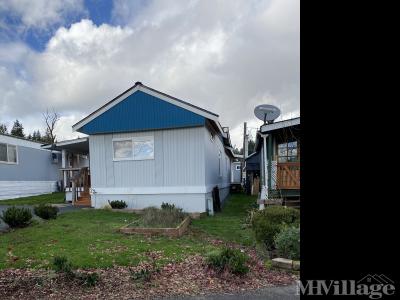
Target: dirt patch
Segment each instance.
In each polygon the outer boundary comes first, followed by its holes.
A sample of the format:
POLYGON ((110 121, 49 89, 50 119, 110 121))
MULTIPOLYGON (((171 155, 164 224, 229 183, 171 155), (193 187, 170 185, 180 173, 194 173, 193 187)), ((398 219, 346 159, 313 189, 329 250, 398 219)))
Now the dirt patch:
MULTIPOLYGON (((147 299, 176 296, 195 295, 202 295, 212 293, 237 292, 271 286, 291 284, 298 278, 294 275, 283 272, 270 270, 265 267, 262 261, 258 259, 254 250, 246 248, 246 252, 250 257, 250 273, 244 276, 235 276, 228 274, 218 274, 213 270, 207 267, 202 256, 196 255, 188 257, 179 263, 167 264, 160 268, 160 272, 154 273, 150 281, 139 284, 132 280, 132 271, 138 271, 144 266, 128 267, 115 267, 107 269, 98 269, 78 270, 82 272, 97 272, 100 276, 99 281, 95 287, 86 287, 76 281, 67 278, 50 270, 12 269, 0 271, 0 299, 29 299, 33 298, 48 299, 147 299)), ((161 254, 157 253, 152 257, 159 259, 161 254)))

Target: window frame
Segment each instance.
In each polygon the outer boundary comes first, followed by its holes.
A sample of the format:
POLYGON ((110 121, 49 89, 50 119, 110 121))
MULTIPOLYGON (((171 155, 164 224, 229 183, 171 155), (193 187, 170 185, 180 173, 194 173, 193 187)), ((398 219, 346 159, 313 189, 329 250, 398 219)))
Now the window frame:
POLYGON ((6 151, 7 161, 4 161, 0 160, 0 163, 3 164, 8 164, 15 165, 19 164, 18 147, 18 145, 11 144, 2 142, 0 142, 0 144, 2 144, 6 145, 6 151), (16 157, 16 161, 9 161, 9 146, 15 147, 16 157))
POLYGON ((236 165, 235 169, 236 171, 240 171, 241 170, 241 166, 240 165, 236 165))
MULTIPOLYGON (((277 163, 287 163, 298 162, 299 160, 299 152, 300 154, 299 147, 300 149, 299 141, 297 140, 293 140, 291 141, 287 141, 282 143, 278 143, 277 146, 277 163), (297 154, 295 155, 289 155, 289 143, 293 143, 296 142, 296 146, 295 148, 297 150, 297 154), (286 153, 286 155, 280 155, 280 149, 285 149, 286 153), (295 161, 290 161, 289 158, 295 158, 295 161), (280 161, 281 157, 285 159, 285 161, 280 161), (285 145, 285 147, 278 147, 281 145, 285 145)), ((294 149, 294 148, 290 147, 290 149, 294 149)))
POLYGON ((112 153, 113 161, 136 161, 153 160, 155 159, 154 152, 154 136, 145 136, 141 137, 137 137, 117 138, 113 138, 112 141, 112 153), (146 142, 150 140, 152 142, 153 146, 153 156, 150 158, 141 158, 139 159, 135 158, 134 152, 135 146, 135 142, 146 142), (115 154, 114 143, 119 141, 131 141, 132 145, 132 156, 127 158, 115 158, 115 154))

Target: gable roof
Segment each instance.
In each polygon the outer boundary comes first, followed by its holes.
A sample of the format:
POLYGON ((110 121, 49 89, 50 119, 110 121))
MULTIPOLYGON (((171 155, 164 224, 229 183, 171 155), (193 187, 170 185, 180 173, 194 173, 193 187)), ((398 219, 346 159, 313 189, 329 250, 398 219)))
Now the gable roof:
POLYGON ((115 106, 136 92, 140 91, 154 97, 181 108, 203 117, 213 121, 222 133, 222 129, 218 121, 218 115, 214 113, 179 99, 144 85, 140 82, 136 82, 134 86, 133 86, 110 101, 83 119, 72 126, 73 131, 79 131, 84 126, 90 122, 115 106))

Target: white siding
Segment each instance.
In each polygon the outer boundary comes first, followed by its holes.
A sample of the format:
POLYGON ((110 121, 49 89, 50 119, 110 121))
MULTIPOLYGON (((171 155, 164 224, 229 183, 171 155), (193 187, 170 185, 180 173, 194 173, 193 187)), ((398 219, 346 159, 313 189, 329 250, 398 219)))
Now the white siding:
POLYGON ((204 147, 202 142, 203 130, 202 126, 201 127, 190 128, 167 130, 100 135, 96 135, 90 136, 90 163, 92 178, 92 188, 98 188, 140 187, 159 186, 204 186, 204 147), (112 138, 120 138, 144 136, 150 135, 154 135, 154 159, 138 161, 133 160, 123 161, 113 161, 112 144, 112 138))
POLYGON ((206 185, 212 188, 217 185, 221 189, 226 187, 230 185, 231 177, 231 161, 230 157, 226 153, 223 144, 220 139, 216 136, 213 142, 210 138, 210 134, 208 130, 204 127, 205 158, 206 178, 206 185), (218 154, 221 150, 221 160, 222 176, 220 176, 219 171, 219 159, 218 154))
POLYGON ((57 185, 56 181, 0 181, 0 203, 1 205, 1 200, 8 199, 37 195, 54 192, 57 190, 57 185))
POLYGON ((173 203, 187 211, 194 212, 203 212, 207 210, 207 200, 213 187, 217 185, 220 189, 220 197, 223 202, 229 193, 229 189, 231 177, 231 161, 225 152, 224 146, 217 136, 212 143, 208 130, 204 127, 189 128, 101 135, 94 135, 89 137, 90 151, 91 185, 95 192, 92 196, 93 205, 97 208, 104 206, 108 200, 125 200, 130 208, 143 208, 151 205, 160 206, 162 202, 173 203), (154 136, 154 159, 138 161, 133 160, 113 161, 112 140, 116 138, 128 138, 142 136, 154 136), (218 154, 221 150, 221 176, 219 176, 219 161, 218 154))

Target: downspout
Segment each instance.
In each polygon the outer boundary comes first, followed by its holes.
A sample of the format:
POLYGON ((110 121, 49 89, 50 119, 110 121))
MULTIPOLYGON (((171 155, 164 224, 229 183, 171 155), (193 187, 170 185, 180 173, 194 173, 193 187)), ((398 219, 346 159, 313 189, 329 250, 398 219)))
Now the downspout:
POLYGON ((260 204, 259 208, 260 210, 264 209, 264 201, 268 199, 268 181, 269 183, 268 176, 268 165, 267 146, 266 139, 268 136, 268 134, 264 134, 266 135, 260 134, 263 139, 263 161, 262 159, 263 165, 263 170, 264 176, 263 185, 261 191, 260 204))

